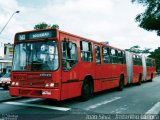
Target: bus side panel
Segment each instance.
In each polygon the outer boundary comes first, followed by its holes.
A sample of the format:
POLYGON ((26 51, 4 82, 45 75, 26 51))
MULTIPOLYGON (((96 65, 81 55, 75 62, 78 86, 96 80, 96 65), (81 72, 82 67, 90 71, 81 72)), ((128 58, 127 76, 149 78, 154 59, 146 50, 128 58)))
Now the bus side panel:
POLYGON ((94 69, 90 69, 94 67, 93 62, 82 62, 81 59, 80 42, 80 38, 70 35, 64 33, 60 33, 60 41, 64 40, 64 38, 70 39, 68 40, 71 41, 71 42, 76 44, 78 53, 77 52, 78 56, 78 63, 73 66, 70 70, 66 71, 62 70, 62 83, 61 100, 66 99, 78 96, 82 95, 81 94, 81 90, 83 81, 85 78, 85 76, 89 75, 94 76, 94 69))
POLYGON ((94 92, 97 92, 102 90, 102 83, 101 85, 102 81, 98 79, 95 79, 94 82, 94 92))
POLYGON ((124 75, 124 85, 127 85, 128 81, 127 74, 127 68, 126 64, 123 64, 122 68, 122 72, 124 75))
POLYGON ((113 88, 112 75, 112 65, 110 64, 104 64, 100 65, 96 65, 95 72, 96 70, 96 79, 98 79, 101 83, 101 89, 100 87, 99 91, 104 90, 111 88, 113 88))
POLYGON ((123 73, 123 69, 121 68, 123 68, 122 64, 112 64, 112 75, 113 83, 113 87, 118 87, 119 86, 119 82, 121 73, 123 73))
POLYGON ((146 80, 150 80, 151 78, 152 73, 153 75, 153 79, 155 76, 155 71, 156 71, 154 67, 149 67, 148 65, 147 70, 147 75, 146 80))
MULTIPOLYGON (((154 59, 151 59, 151 61, 150 61, 151 63, 147 66, 147 76, 146 76, 146 80, 150 80, 154 78, 156 74, 155 60, 154 59)), ((147 60, 146 60, 147 61, 147 60)), ((147 63, 147 62, 146 63, 147 63)))
POLYGON ((137 83, 139 81, 139 77, 140 73, 142 74, 143 73, 142 68, 142 66, 133 65, 133 79, 132 83, 137 83))
POLYGON ((74 97, 82 95, 79 93, 81 93, 81 89, 80 89, 82 85, 82 82, 73 82, 71 83, 62 83, 62 88, 61 95, 62 93, 61 97, 61 101, 62 100, 74 97))

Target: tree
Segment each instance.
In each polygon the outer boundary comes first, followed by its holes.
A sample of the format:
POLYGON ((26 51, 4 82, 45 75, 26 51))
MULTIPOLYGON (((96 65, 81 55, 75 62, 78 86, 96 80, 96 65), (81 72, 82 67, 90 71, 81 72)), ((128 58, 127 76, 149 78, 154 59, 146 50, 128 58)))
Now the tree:
POLYGON ((146 7, 145 12, 137 15, 135 19, 137 23, 138 22, 139 22, 139 26, 149 31, 154 31, 152 30, 156 31, 158 36, 160 36, 160 0, 132 0, 133 3, 137 3, 141 4, 146 7))
POLYGON ((57 24, 53 24, 52 26, 44 22, 41 23, 37 24, 34 26, 35 31, 36 30, 41 29, 51 28, 55 28, 59 29, 59 26, 57 24))
POLYGON ((128 49, 124 49, 127 51, 139 54, 141 53, 145 54, 150 53, 150 50, 152 49, 148 48, 143 49, 145 50, 140 49, 140 46, 136 45, 128 49))
POLYGON ((160 73, 160 47, 159 47, 152 52, 150 52, 150 55, 148 57, 154 58, 156 63, 157 71, 159 71, 160 73))

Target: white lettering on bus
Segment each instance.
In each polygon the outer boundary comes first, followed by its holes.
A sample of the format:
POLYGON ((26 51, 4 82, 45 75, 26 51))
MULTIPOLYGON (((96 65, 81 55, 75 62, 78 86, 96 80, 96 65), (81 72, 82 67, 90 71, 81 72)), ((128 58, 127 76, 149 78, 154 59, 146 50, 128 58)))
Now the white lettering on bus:
POLYGON ((44 91, 43 90, 42 95, 51 95, 51 92, 49 91, 44 91))
POLYGON ((43 32, 45 33, 37 33, 32 35, 33 38, 38 38, 45 37, 49 36, 49 33, 47 32, 43 32))
POLYGON ((39 75, 42 77, 42 76, 45 77, 51 77, 53 75, 51 74, 46 74, 44 73, 39 75))
POLYGON ((19 35, 19 40, 25 40, 25 35, 23 34, 24 35, 19 35))

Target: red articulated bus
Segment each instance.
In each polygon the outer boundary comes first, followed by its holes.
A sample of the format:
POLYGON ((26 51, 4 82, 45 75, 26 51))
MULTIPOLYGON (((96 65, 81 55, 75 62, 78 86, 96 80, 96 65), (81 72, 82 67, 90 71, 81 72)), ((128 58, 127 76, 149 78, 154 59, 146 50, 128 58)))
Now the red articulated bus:
POLYGON ((94 92, 105 90, 118 87, 121 91, 125 85, 135 83, 141 84, 141 81, 152 80, 155 76, 155 61, 142 55, 138 55, 113 47, 108 45, 104 43, 97 42, 75 35, 55 29, 44 29, 42 30, 37 30, 17 33, 15 36, 14 45, 14 53, 12 73, 11 77, 10 96, 20 96, 41 98, 45 98, 54 99, 58 101, 79 96, 81 96, 82 100, 88 100, 94 92))

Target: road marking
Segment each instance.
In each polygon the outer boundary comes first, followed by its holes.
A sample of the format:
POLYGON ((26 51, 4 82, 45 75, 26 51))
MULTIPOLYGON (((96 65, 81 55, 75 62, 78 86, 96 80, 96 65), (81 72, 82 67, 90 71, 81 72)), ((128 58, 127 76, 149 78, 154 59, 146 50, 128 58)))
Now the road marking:
POLYGON ((34 99, 30 98, 25 100, 20 100, 20 102, 26 102, 24 103, 28 102, 31 102, 43 100, 44 99, 38 98, 32 98, 34 99))
POLYGON ((118 107, 118 108, 111 112, 111 114, 119 114, 127 110, 128 108, 128 106, 126 105, 125 105, 118 107))
POLYGON ((149 110, 144 114, 158 114, 160 111, 160 102, 157 103, 149 110))
POLYGON ((114 101, 122 98, 123 97, 115 97, 109 100, 106 100, 102 102, 92 105, 86 108, 85 110, 90 110, 96 108, 100 106, 114 101))
POLYGON ((5 104, 16 105, 23 106, 36 107, 49 109, 63 111, 67 111, 72 109, 70 108, 58 107, 54 106, 40 105, 30 104, 26 103, 12 102, 4 102, 5 104))
POLYGON ((148 119, 147 117, 151 117, 149 118, 150 120, 157 119, 156 117, 158 116, 159 117, 158 115, 160 111, 160 102, 157 102, 154 106, 145 113, 146 117, 145 115, 143 119, 149 120, 148 119), (151 116, 148 116, 149 115, 151 116))

